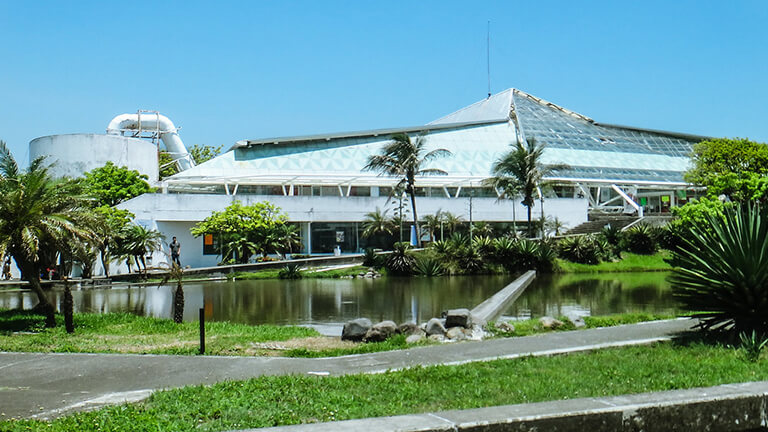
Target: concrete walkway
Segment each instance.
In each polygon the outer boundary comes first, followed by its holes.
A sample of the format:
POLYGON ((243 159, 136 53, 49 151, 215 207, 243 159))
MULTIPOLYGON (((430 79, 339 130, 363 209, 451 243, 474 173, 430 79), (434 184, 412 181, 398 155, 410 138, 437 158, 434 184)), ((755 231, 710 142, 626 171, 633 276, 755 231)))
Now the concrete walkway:
POLYGON ((395 351, 321 359, 310 359, 267 357, 233 357, 97 354, 6 353, 0 354, 0 419, 15 417, 53 417, 75 410, 89 409, 103 405, 143 399, 156 390, 199 384, 209 384, 226 380, 238 380, 267 375, 299 374, 336 375, 359 373, 376 373, 422 365, 453 364, 532 355, 540 356, 618 346, 642 344, 669 339, 672 335, 689 329, 693 323, 690 319, 677 319, 606 328, 551 333, 524 337, 446 344, 395 351))

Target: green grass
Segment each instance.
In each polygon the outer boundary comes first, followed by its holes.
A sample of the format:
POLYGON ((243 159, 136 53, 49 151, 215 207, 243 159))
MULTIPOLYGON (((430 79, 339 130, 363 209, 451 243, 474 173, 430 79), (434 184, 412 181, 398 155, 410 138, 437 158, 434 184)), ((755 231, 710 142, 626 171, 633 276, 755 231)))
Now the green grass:
POLYGON ((669 251, 662 251, 652 255, 643 255, 623 252, 621 261, 614 262, 602 262, 596 265, 591 265, 575 263, 557 258, 557 263, 559 268, 559 272, 566 273, 589 273, 612 272, 631 272, 654 271, 669 271, 673 267, 663 260, 669 256, 669 251))
POLYGON ((535 357, 451 366, 423 367, 402 371, 371 375, 353 375, 341 377, 283 376, 221 383, 210 386, 195 386, 156 393, 145 402, 104 408, 93 412, 79 413, 48 422, 31 420, 0 422, 0 430, 15 431, 37 430, 58 431, 141 431, 148 430, 181 431, 192 430, 215 431, 371 417, 563 399, 606 396, 707 386, 768 379, 768 360, 751 363, 744 360, 742 353, 727 347, 693 342, 689 344, 662 343, 649 346, 628 347, 551 357, 535 357))
MULTIPOLYGON (((96 314, 75 314, 74 320, 76 329, 74 334, 67 334, 64 328, 62 316, 57 316, 58 327, 51 329, 43 328, 44 317, 30 312, 0 310, 0 351, 33 352, 96 352, 119 353, 194 354, 198 353, 199 333, 199 324, 195 322, 175 323, 171 320, 145 317, 122 313, 96 314)), ((259 325, 255 326, 225 322, 208 322, 206 326, 206 354, 217 355, 252 355, 261 353, 252 343, 280 341, 296 338, 320 336, 314 329, 292 326, 259 325)))
MULTIPOLYGON (((662 314, 640 313, 626 313, 620 314, 601 316, 586 316, 584 319, 586 325, 585 329, 603 327, 609 327, 628 324, 632 324, 649 321, 672 319, 677 316, 662 314)), ((515 337, 557 331, 569 331, 576 330, 573 324, 568 321, 566 317, 557 318, 565 324, 555 329, 544 329, 540 328, 538 319, 515 321, 509 321, 515 326, 515 331, 509 333, 501 332, 492 325, 488 327, 494 336, 505 337, 515 337)))
MULTIPOLYGON (((306 279, 324 278, 339 278, 349 276, 355 276, 362 272, 367 272, 369 267, 361 266, 354 266, 340 269, 324 271, 320 272, 316 271, 304 270, 301 271, 302 277, 306 279)), ((227 279, 231 280, 234 278, 238 280, 251 280, 274 279, 279 279, 278 275, 281 269, 276 269, 272 270, 264 270, 253 272, 234 272, 227 275, 227 279)))

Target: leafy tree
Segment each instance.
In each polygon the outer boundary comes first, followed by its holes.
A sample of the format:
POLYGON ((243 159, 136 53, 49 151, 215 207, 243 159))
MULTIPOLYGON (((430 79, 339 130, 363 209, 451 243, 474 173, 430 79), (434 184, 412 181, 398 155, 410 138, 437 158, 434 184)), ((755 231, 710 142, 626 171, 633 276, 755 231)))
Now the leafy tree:
POLYGON ((267 255, 271 253, 283 253, 286 243, 295 243, 296 229, 286 228, 287 218, 280 208, 266 201, 246 206, 239 201, 235 201, 222 212, 213 212, 211 216, 195 225, 191 230, 192 235, 197 237, 209 234, 221 236, 224 245, 230 245, 225 252, 223 258, 228 259, 237 255, 237 260, 241 263, 247 263, 249 258, 255 254, 267 255))
MULTIPOLYGON (((217 156, 221 153, 223 146, 216 147, 207 145, 199 145, 195 144, 188 151, 197 166, 217 156)), ((159 172, 160 178, 168 177, 179 172, 178 168, 174 162, 174 157, 166 151, 160 151, 158 155, 159 172)))
POLYGON ((105 166, 86 172, 84 181, 86 193, 92 196, 98 200, 98 205, 114 206, 122 202, 140 195, 154 191, 147 181, 148 177, 135 170, 131 170, 126 167, 119 167, 108 161, 105 166))
POLYGON ((50 262, 50 255, 61 249, 62 244, 72 238, 88 240, 93 238, 93 233, 82 223, 88 216, 88 203, 78 183, 70 180, 54 180, 49 173, 49 165, 44 164, 44 157, 39 157, 32 161, 26 170, 21 170, 4 142, 0 141, 0 210, 0 249, 4 249, 17 263, 22 275, 38 298, 38 307, 46 317, 46 326, 55 327, 54 307, 40 285, 40 274, 50 262), (44 252, 48 252, 48 258, 44 252))
POLYGON ((391 142, 384 146, 380 154, 370 156, 366 165, 362 170, 371 171, 377 171, 382 175, 387 175, 401 178, 394 190, 403 187, 410 198, 412 209, 413 223, 416 229, 416 236, 419 247, 421 243, 415 197, 415 186, 416 176, 431 175, 447 175, 446 171, 435 168, 423 168, 426 163, 441 157, 450 156, 451 152, 446 149, 440 148, 427 152, 425 148, 426 140, 424 136, 420 136, 412 141, 408 135, 404 133, 394 134, 391 142))
POLYGON ((96 240, 95 245, 99 252, 104 272, 105 277, 109 277, 110 271, 110 262, 120 257, 121 251, 126 249, 125 245, 128 243, 127 235, 131 222, 131 220, 134 216, 131 212, 104 205, 94 209, 94 223, 91 227, 95 234, 96 240))
POLYGON ((545 166, 542 161, 544 147, 538 144, 533 137, 528 139, 527 146, 519 142, 515 143, 515 148, 503 156, 493 164, 492 169, 493 177, 486 181, 489 184, 499 187, 503 190, 509 189, 512 197, 519 193, 523 196, 522 204, 527 207, 527 217, 530 237, 535 236, 535 229, 531 219, 532 208, 535 204, 534 193, 538 187, 544 186, 542 179, 554 170, 567 167, 561 164, 557 165, 545 166))
POLYGON ((734 139, 720 138, 700 142, 694 146, 691 158, 692 166, 684 175, 685 180, 691 183, 709 187, 715 185, 719 176, 730 174, 735 174, 739 179, 743 176, 748 176, 752 173, 762 176, 768 174, 768 145, 751 141, 747 139, 736 138, 734 139))

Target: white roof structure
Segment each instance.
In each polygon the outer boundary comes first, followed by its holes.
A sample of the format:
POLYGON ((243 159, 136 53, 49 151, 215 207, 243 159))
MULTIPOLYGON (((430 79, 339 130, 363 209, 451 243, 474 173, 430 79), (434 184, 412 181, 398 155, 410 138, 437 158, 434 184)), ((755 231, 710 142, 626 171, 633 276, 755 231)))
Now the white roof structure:
POLYGON ((532 137, 545 146, 544 159, 547 164, 565 164, 570 168, 557 171, 550 178, 557 181, 596 184, 626 184, 667 187, 686 186, 681 174, 688 166, 692 146, 707 137, 597 123, 590 118, 568 110, 516 89, 509 89, 422 126, 305 136, 244 140, 240 141, 226 153, 167 179, 169 188, 222 184, 263 185, 344 185, 367 186, 394 184, 398 179, 382 177, 376 173, 362 171, 370 155, 377 154, 394 133, 426 134, 427 149, 446 148, 452 152, 452 156, 434 161, 430 165, 448 172, 448 176, 428 176, 418 179, 419 186, 429 187, 477 185, 490 175, 491 165, 516 142, 532 137))

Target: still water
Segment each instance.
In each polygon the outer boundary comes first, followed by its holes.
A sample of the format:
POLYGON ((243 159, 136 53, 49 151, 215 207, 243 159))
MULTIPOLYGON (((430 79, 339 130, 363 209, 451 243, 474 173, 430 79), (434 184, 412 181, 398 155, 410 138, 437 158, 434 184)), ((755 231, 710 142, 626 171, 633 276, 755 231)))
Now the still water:
MULTIPOLYGON (((352 279, 308 279, 292 281, 278 280, 190 283, 185 284, 185 320, 196 320, 199 308, 204 308, 208 320, 237 322, 253 324, 294 324, 332 327, 356 317, 367 317, 374 321, 388 319, 398 322, 412 321, 423 322, 447 309, 463 307, 471 309, 513 280, 512 276, 476 276, 470 277, 352 279)), ((505 315, 522 318, 550 315, 558 316, 572 310, 595 315, 629 311, 672 312, 675 308, 664 273, 623 273, 608 275, 540 275, 505 315)), ((129 312, 144 316, 171 317, 173 286, 146 286, 142 287, 78 290, 73 292, 76 312, 129 312)), ((31 308, 36 302, 36 296, 27 291, 0 291, 0 308, 31 308)), ((58 306, 62 303, 63 291, 50 292, 58 306)))
POLYGON ((629 312, 663 313, 674 314, 678 307, 671 294, 671 286, 668 279, 670 272, 638 272, 630 273, 577 274, 539 275, 519 298, 505 311, 504 316, 516 319, 524 319, 540 317, 546 315, 556 317, 565 315, 570 312, 575 312, 581 315, 604 315, 629 312))

